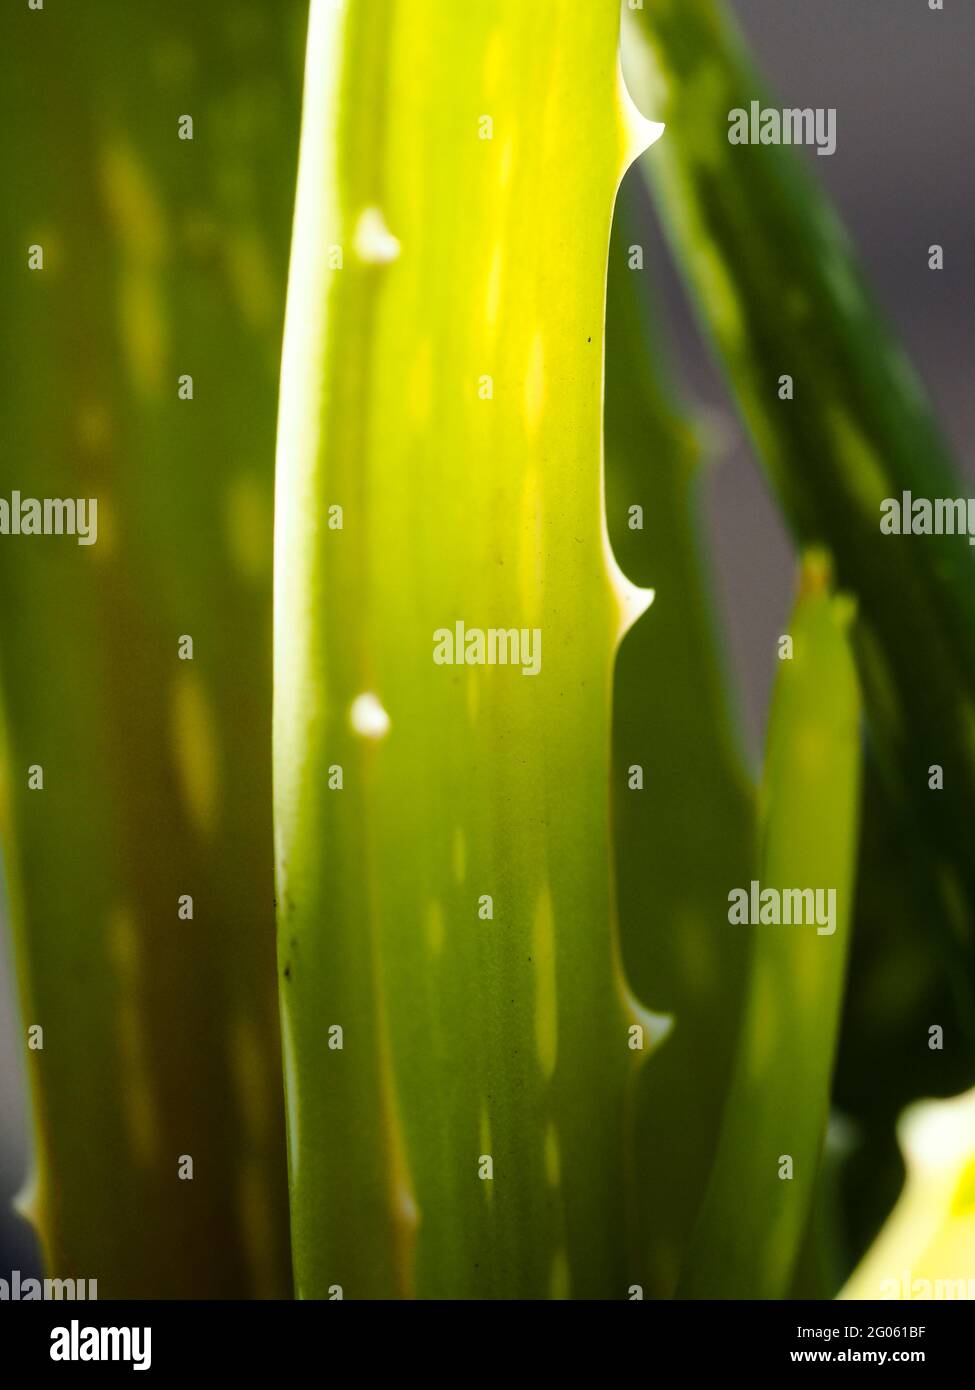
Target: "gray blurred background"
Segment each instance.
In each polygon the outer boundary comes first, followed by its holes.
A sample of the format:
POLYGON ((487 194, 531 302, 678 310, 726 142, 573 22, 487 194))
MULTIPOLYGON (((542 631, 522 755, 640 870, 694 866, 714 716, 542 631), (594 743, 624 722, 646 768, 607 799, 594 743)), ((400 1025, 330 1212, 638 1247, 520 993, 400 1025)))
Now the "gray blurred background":
MULTIPOLYGON (((947 434, 972 477, 972 436, 975 423, 971 336, 975 320, 972 227, 975 216, 975 122, 972 115, 972 64, 975 59, 975 2, 946 0, 943 13, 929 11, 927 0, 733 0, 770 84, 788 106, 836 107, 838 146, 832 158, 809 157, 845 217, 877 296, 907 347, 937 407, 947 434), (927 269, 927 247, 937 241, 945 246, 946 269, 938 274, 927 269)), ((789 612, 793 578, 793 553, 733 413, 723 384, 690 320, 680 287, 667 268, 664 301, 688 398, 711 426, 719 454, 708 479, 708 520, 713 542, 712 557, 733 668, 738 678, 746 743, 753 759, 758 755, 773 669, 774 645, 789 612)), ((36 1271, 36 1251, 30 1233, 10 1210, 10 1198, 21 1185, 29 1164, 22 1059, 22 1029, 16 1015, 6 931, 0 933, 0 1277, 36 1271)))

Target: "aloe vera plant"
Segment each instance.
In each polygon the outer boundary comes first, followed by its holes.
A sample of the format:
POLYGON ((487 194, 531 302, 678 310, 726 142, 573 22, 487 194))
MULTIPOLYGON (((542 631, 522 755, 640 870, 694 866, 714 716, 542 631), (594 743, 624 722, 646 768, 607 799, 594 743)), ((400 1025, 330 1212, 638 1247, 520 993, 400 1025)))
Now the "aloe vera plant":
POLYGON ((633 1072, 652 1044, 653 1022, 634 1008, 621 976, 613 917, 607 813, 611 668, 619 638, 650 598, 623 579, 605 542, 600 465, 605 264, 615 189, 627 161, 658 132, 629 110, 618 72, 616 6, 419 3, 407 19, 363 5, 312 5, 294 246, 283 365, 276 532, 275 781, 281 987, 289 1116, 292 1214, 297 1286, 300 1295, 555 1296, 626 1296, 626 1162, 622 1140, 633 1072), (436 664, 436 643, 457 625, 531 633, 540 646, 540 669, 468 663, 436 664), (551 174, 583 141, 590 166, 585 181, 551 174))
POLYGON ((10 7, 3 17, 2 90, 6 185, 1 214, 7 332, 3 336, 4 495, 97 499, 97 543, 80 547, 71 536, 4 536, 0 552, 0 662, 4 710, 2 828, 33 1103, 36 1179, 26 1200, 53 1276, 97 1279, 100 1297, 281 1295, 289 1291, 284 1137, 274 976, 269 747, 271 500, 277 349, 298 117, 301 7, 274 21, 265 6, 221 0, 211 5, 10 7), (44 265, 29 269, 29 248, 40 247, 44 265))
MULTIPOLYGON (((2 492, 98 497, 98 544, 3 535, 0 547, 0 823, 34 1103, 37 1180, 27 1199, 52 1275, 97 1278, 101 1295, 343 1298, 785 1298, 836 1293, 896 1193, 892 1117, 917 1094, 969 1085, 962 1048, 917 1058, 949 973, 964 1012, 974 882, 963 830, 975 783, 967 730, 973 678, 971 559, 962 541, 880 538, 882 496, 957 491, 949 459, 916 384, 869 304, 836 221, 786 149, 729 147, 727 111, 761 92, 717 0, 657 0, 632 18, 630 76, 645 111, 671 124, 643 169, 804 558, 757 791, 740 753, 698 513, 706 448, 675 379, 635 200, 616 196, 627 165, 662 133, 633 107, 620 74, 617 0, 311 0, 261 0, 90 1, 4 17, 2 117, 18 135, 0 219, 12 329, 2 349, 9 445, 2 492), (799 924, 732 914, 808 890, 827 895, 829 917, 799 924), (857 1178, 824 1142, 832 1107, 856 1091, 857 1178), (937 899, 945 960, 937 966, 905 905, 916 886, 937 899), (274 588, 273 835, 270 776, 271 457, 279 370, 274 588), (913 1058, 902 1075, 867 1088, 874 1028, 913 1058), (305 39, 304 97, 283 361, 279 344, 305 39), (24 130, 38 71, 56 93, 24 130), (944 794, 927 790, 929 761, 948 769, 944 794), (840 1020, 848 955, 855 985, 840 1020), (861 686, 869 724, 862 774, 861 686)), ((964 1277, 971 1251, 971 1098, 908 1116, 906 1192, 844 1296, 864 1297, 903 1260, 918 1277, 964 1277), (948 1157, 931 1168, 932 1132, 948 1157)))

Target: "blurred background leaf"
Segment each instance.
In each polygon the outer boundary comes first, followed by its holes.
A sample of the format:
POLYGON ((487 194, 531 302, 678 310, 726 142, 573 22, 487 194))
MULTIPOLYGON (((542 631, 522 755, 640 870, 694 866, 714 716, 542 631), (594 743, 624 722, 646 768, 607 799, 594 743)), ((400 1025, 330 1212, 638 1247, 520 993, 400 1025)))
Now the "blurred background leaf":
POLYGON ((86 549, 69 538, 6 538, 0 550, 0 660, 6 723, 2 819, 24 1025, 44 1026, 44 1050, 28 1052, 38 1172, 27 1206, 39 1228, 50 1274, 97 1278, 100 1297, 288 1295, 290 1288, 280 1070, 274 967, 269 745, 272 473, 278 361, 297 140, 304 5, 241 0, 137 6, 96 1, 5 13, 1 64, 5 189, 0 216, 7 329, 3 339, 3 494, 98 498, 98 543, 86 549), (28 791, 27 767, 43 765, 44 791, 28 791), (27 247, 43 245, 44 270, 27 270, 27 247), (177 1180, 181 1155, 193 1157, 193 1181, 177 1180), (178 378, 193 376, 193 400, 177 398, 178 378), (194 118, 193 142, 177 138, 182 115, 194 118), (178 641, 192 636, 194 660, 178 660, 178 641), (178 899, 193 896, 193 920, 178 918, 178 899))
POLYGON ((830 595, 828 567, 822 556, 811 554, 804 560, 796 607, 789 628, 792 653, 781 661, 774 695, 760 805, 758 888, 733 883, 752 897, 749 924, 728 920, 729 928, 746 934, 753 944, 748 990, 715 1165, 679 1287, 679 1296, 691 1298, 783 1298, 788 1293, 813 1197, 828 1120, 830 1089, 851 924, 856 856, 860 770, 860 696, 847 638, 852 611, 847 600, 830 595), (797 889, 816 893, 816 924, 785 922, 785 891, 797 889), (755 923, 754 907, 769 890, 779 894, 783 908, 780 922, 755 923), (835 894, 832 914, 822 913, 827 891, 835 894))
POLYGON ((633 170, 617 201, 609 259, 605 423, 607 522, 614 553, 631 581, 656 590, 653 610, 625 639, 617 658, 614 685, 612 803, 622 945, 627 975, 637 995, 674 1017, 675 1028, 640 1080, 636 1124, 641 1221, 633 1239, 646 1296, 670 1297, 710 1172, 741 1015, 748 947, 746 934, 727 930, 728 888, 754 876, 754 796, 738 744, 736 700, 724 669, 700 517, 703 450, 667 366, 671 354, 662 338, 633 170))

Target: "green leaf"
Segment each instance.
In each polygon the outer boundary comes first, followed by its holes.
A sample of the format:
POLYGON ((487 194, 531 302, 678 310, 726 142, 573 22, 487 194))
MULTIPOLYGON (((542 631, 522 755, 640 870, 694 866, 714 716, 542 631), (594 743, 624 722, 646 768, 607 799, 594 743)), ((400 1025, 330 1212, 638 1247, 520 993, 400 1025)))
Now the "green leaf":
POLYGON ((97 498, 98 541, 82 547, 70 536, 0 536, 0 661, 5 719, 1 821, 25 1027, 43 1027, 43 1049, 27 1050, 35 1127, 36 1189, 28 1198, 52 1276, 98 1279, 100 1297, 286 1296, 291 1289, 274 952, 270 755, 271 503, 277 360, 297 136, 302 11, 222 0, 202 6, 185 0, 172 4, 7 6, 0 49, 5 185, 0 217, 6 321, 2 350, 5 497, 97 498), (43 245, 43 270, 28 270, 28 246, 43 245), (178 139, 180 116, 194 116, 194 140, 178 139), (28 790, 28 768, 43 767, 43 790, 28 790), (178 398, 181 375, 193 376, 193 400, 178 398), (178 659, 182 636, 193 637, 193 661, 178 659), (193 1159, 193 1180, 179 1180, 183 1155, 193 1159), (193 920, 178 915, 183 896, 193 897, 193 920))
POLYGON ((860 768, 859 692, 847 635, 851 614, 848 600, 830 596, 825 559, 811 554, 804 563, 800 592, 789 631, 794 653, 782 661, 773 700, 760 814, 760 874, 754 884, 734 885, 748 895, 749 924, 735 920, 729 907, 727 931, 750 933, 753 953, 746 1008, 714 1171, 678 1291, 681 1297, 783 1298, 787 1293, 810 1209, 826 1126, 853 900, 860 768), (802 923, 784 921, 789 890, 817 892, 815 924, 809 921, 811 902, 804 901, 802 923), (755 903, 768 913, 770 890, 778 896, 780 921, 755 922, 755 903))
POLYGON ((636 142, 618 78, 616 5, 418 2, 388 14, 371 5, 313 7, 282 385, 276 530, 275 795, 280 951, 296 1276, 301 1295, 472 1297, 626 1297, 626 1167, 622 1139, 634 1066, 650 1047, 652 1022, 634 1013, 621 979, 611 903, 608 816, 611 672, 619 635, 648 599, 624 582, 607 551, 601 495, 602 370, 606 260, 615 187, 636 142), (541 664, 436 664, 436 633, 524 628, 541 664))

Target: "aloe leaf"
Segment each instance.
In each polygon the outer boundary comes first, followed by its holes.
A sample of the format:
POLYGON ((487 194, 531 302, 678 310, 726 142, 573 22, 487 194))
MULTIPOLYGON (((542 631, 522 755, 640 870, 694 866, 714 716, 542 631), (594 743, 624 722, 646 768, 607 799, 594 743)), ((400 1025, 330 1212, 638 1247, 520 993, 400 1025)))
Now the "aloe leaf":
POLYGON ((963 536, 888 536, 880 532, 881 503, 906 491, 927 499, 961 497, 965 492, 918 378, 889 333, 862 279, 849 238, 797 152, 784 146, 733 146, 728 141, 729 112, 765 97, 748 55, 723 6, 711 0, 662 0, 633 14, 631 87, 643 106, 666 120, 671 137, 645 168, 679 262, 695 295, 701 319, 715 343, 784 514, 801 545, 825 544, 835 558, 838 583, 859 601, 855 640, 863 690, 888 786, 899 807, 910 811, 917 841, 928 844, 928 868, 952 978, 975 1038, 975 866, 968 830, 975 798, 975 744, 971 738, 975 675, 975 558, 963 536), (929 790, 930 767, 944 767, 944 790, 929 790), (793 376, 794 400, 779 399, 779 378, 793 376))
POLYGON ((624 581, 607 549, 601 491, 602 373, 606 262, 614 194, 627 159, 657 133, 627 108, 618 71, 617 6, 420 0, 408 7, 313 4, 282 382, 276 530, 275 799, 281 977, 296 1283, 302 1296, 627 1297, 625 1128, 633 1070, 650 1048, 651 1023, 633 1010, 621 978, 612 909, 608 815, 611 670, 620 633, 649 599, 624 581), (474 629, 526 630, 541 662, 450 664, 440 637, 474 629), (585 149, 586 178, 570 172, 585 149))
POLYGON ((614 686, 613 817, 623 957, 634 993, 675 1018, 672 1035, 641 1077, 637 1120, 640 1214, 636 1235, 646 1296, 670 1296, 711 1171, 739 1024, 748 953, 747 936, 727 931, 727 888, 754 877, 754 792, 742 764, 712 607, 711 586, 701 542, 699 513, 706 455, 669 376, 635 199, 635 171, 630 171, 617 204, 609 266, 606 391, 606 459, 608 527, 615 554, 628 577, 656 591, 652 616, 629 633, 618 655, 614 686))
POLYGON ((100 1297, 283 1296, 291 1290, 275 977, 270 766, 271 504, 277 369, 300 96, 300 5, 272 17, 267 6, 229 0, 206 4, 6 6, 0 55, 6 191, 0 208, 6 329, 3 338, 3 496, 97 498, 98 536, 89 547, 68 536, 0 536, 0 662, 5 720, 2 826, 25 1029, 43 1027, 43 1047, 28 1050, 37 1164, 35 1188, 27 1198, 52 1276, 97 1279, 100 1297), (43 269, 28 270, 28 246, 43 247, 43 269), (193 141, 179 138, 181 116, 194 117, 193 141), (29 790, 28 768, 43 768, 43 789, 29 790), (193 399, 179 397, 179 377, 193 376, 193 399), (193 638, 193 660, 180 660, 181 637, 193 638))
POLYGON ((850 609, 847 599, 830 596, 825 557, 811 554, 804 563, 800 590, 789 631, 794 653, 782 661, 774 694, 760 807, 760 872, 756 885, 733 885, 761 905, 770 889, 780 894, 781 921, 735 922, 729 906, 727 930, 751 933, 753 950, 746 1007, 713 1174, 678 1290, 682 1297, 782 1298, 788 1290, 816 1183, 826 1125, 852 908, 856 856, 860 750, 858 682, 848 644, 850 609), (785 892, 796 889, 824 890, 812 922, 785 923, 785 892), (836 893, 832 913, 827 910, 830 890, 836 893))

